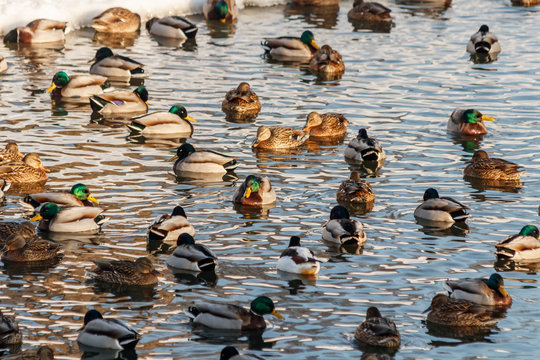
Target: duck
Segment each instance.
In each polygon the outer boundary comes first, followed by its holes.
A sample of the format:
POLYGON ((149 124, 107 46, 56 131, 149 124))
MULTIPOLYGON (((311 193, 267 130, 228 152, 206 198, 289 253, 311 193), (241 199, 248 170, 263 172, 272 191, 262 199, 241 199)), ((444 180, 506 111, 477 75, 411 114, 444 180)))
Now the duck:
POLYGON ((277 264, 277 270, 304 275, 315 275, 319 273, 320 269, 320 262, 314 257, 314 253, 309 249, 300 245, 300 238, 297 236, 292 236, 288 246, 281 254, 277 264))
POLYGON ((275 203, 276 199, 276 194, 267 176, 248 175, 240 187, 235 192, 233 196, 233 202, 237 204, 245 206, 260 207, 275 203))
POLYGON ((254 149, 267 150, 284 150, 297 148, 303 145, 309 136, 308 133, 302 130, 283 127, 268 127, 264 125, 258 128, 257 133, 257 138, 252 145, 254 149))
POLYGON ((64 34, 67 23, 59 21, 47 19, 36 19, 24 26, 18 27, 9 31, 7 35, 4 38, 4 43, 26 43, 31 44, 57 42, 64 42, 65 39, 64 34))
POLYGON ((157 284, 158 280, 157 276, 162 274, 153 268, 154 266, 149 258, 145 257, 140 257, 133 261, 126 260, 112 261, 94 261, 96 267, 90 271, 91 277, 95 280, 114 284, 132 286, 152 286, 157 284))
POLYGON ((350 175, 350 179, 342 181, 338 189, 336 196, 338 203, 350 205, 354 206, 373 202, 375 198, 375 195, 371 187, 368 182, 361 180, 359 173, 353 170, 350 175))
POLYGON ((126 126, 133 131, 146 135, 155 135, 182 134, 187 137, 191 137, 194 129, 192 123, 197 121, 191 117, 184 106, 180 104, 175 104, 170 108, 168 112, 161 111, 139 116, 132 119, 131 123, 126 126))
POLYGON ((40 346, 36 351, 32 350, 26 350, 19 353, 9 355, 5 356, 2 356, 2 360, 54 360, 54 350, 48 346, 40 346))
POLYGON ((312 56, 319 48, 314 39, 314 34, 308 30, 302 33, 300 38, 286 36, 275 38, 267 38, 261 44, 266 53, 272 58, 288 60, 311 60, 312 56))
POLYGON ((222 111, 226 113, 232 113, 242 115, 255 117, 261 111, 261 104, 256 93, 251 90, 249 83, 245 82, 241 82, 236 88, 231 90, 226 93, 225 98, 222 103, 222 111))
POLYGON ((90 104, 93 111, 105 115, 119 115, 133 113, 146 113, 148 109, 148 92, 145 87, 139 86, 133 91, 114 91, 90 97, 90 104))
POLYGON ((22 263, 48 261, 55 261, 59 258, 60 245, 47 240, 45 240, 36 235, 26 238, 23 235, 15 233, 7 238, 4 248, 0 250, 2 254, 1 258, 3 262, 22 263))
POLYGON ((14 316, 4 315, 0 309, 0 345, 9 345, 18 344, 22 343, 22 335, 19 330, 19 328, 15 320, 14 316))
POLYGON ((310 61, 310 70, 313 74, 324 78, 327 77, 337 77, 343 75, 345 70, 345 66, 341 54, 328 45, 324 45, 314 53, 310 61))
POLYGON ((220 354, 220 360, 264 360, 264 358, 258 356, 253 354, 244 354, 240 355, 237 349, 233 346, 227 346, 222 349, 222 350, 220 354))
POLYGON ((350 142, 345 150, 344 155, 346 159, 355 162, 382 162, 385 158, 385 153, 380 143, 377 139, 369 137, 366 129, 363 128, 359 130, 357 137, 350 142))
POLYGON ((139 29, 141 20, 140 16, 136 13, 134 13, 127 9, 122 7, 114 7, 106 10, 100 14, 93 18, 91 26, 93 28, 98 32, 109 33, 126 33, 135 32, 139 29))
POLYGON ((504 288, 504 281, 501 275, 494 273, 488 279, 482 278, 467 278, 455 280, 448 280, 444 283, 449 287, 450 297, 454 299, 460 299, 469 301, 476 304, 492 306, 500 306, 509 307, 512 303, 512 298, 506 291, 504 288))
POLYGON ((499 319, 494 317, 491 310, 483 306, 469 301, 458 299, 453 299, 444 294, 437 294, 432 300, 430 305, 423 313, 429 312, 427 319, 428 322, 449 326, 464 327, 486 327, 494 325, 499 319))
POLYGON ((192 236, 195 236, 195 230, 189 222, 182 206, 176 206, 173 210, 171 215, 166 214, 164 215, 158 216, 148 229, 148 235, 151 240, 166 241, 176 241, 181 234, 186 233, 192 236))
POLYGON ((84 324, 77 338, 78 344, 94 348, 121 350, 128 348, 133 348, 141 338, 135 329, 116 319, 104 319, 102 315, 99 311, 92 309, 85 314, 84 320, 84 324))
POLYGON ((17 143, 13 141, 8 141, 6 145, 4 150, 0 150, 0 163, 12 161, 22 161, 23 157, 23 155, 19 150, 17 143))
POLYGON ((0 179, 0 203, 4 201, 5 196, 5 192, 7 192, 11 186, 11 183, 8 182, 3 179, 0 179))
POLYGON ((186 18, 179 16, 167 16, 162 18, 152 18, 146 22, 146 28, 152 35, 182 40, 195 38, 198 31, 197 26, 186 18))
POLYGON ((0 224, 0 246, 4 246, 6 241, 12 234, 18 234, 24 237, 31 237, 36 234, 35 230, 35 226, 30 222, 26 221, 22 222, 14 221, 2 221, 0 224))
POLYGON ((99 75, 76 75, 69 77, 66 72, 61 71, 56 73, 53 77, 51 86, 46 91, 56 98, 87 98, 94 95, 102 94, 107 78, 99 75))
POLYGON ((322 236, 323 240, 333 243, 344 245, 363 245, 366 241, 366 236, 363 229, 363 224, 359 221, 350 218, 350 214, 346 208, 340 205, 338 205, 333 207, 330 213, 330 218, 323 226, 323 231, 322 236))
POLYGON ((196 244, 191 234, 183 233, 178 236, 177 242, 177 246, 171 255, 167 258, 167 265, 173 268, 194 271, 215 271, 217 264, 217 256, 207 246, 200 244, 196 244))
POLYGON ((470 215, 467 211, 469 208, 463 204, 449 197, 440 197, 438 191, 433 188, 428 188, 425 192, 423 198, 423 203, 416 208, 414 212, 414 217, 428 221, 446 223, 464 222, 470 215))
POLYGON ((45 203, 54 203, 65 207, 88 206, 92 207, 100 202, 92 195, 88 187, 80 182, 71 187, 70 192, 53 192, 45 193, 27 194, 23 200, 24 203, 29 205, 33 208, 37 208, 45 203))
POLYGON ((498 54, 501 50, 500 44, 497 37, 493 33, 489 31, 489 27, 485 24, 480 27, 478 31, 472 35, 468 43, 466 48, 468 53, 475 55, 477 54, 492 55, 498 54))
POLYGON ((382 316, 377 307, 368 307, 366 314, 366 318, 357 328, 355 332, 355 339, 365 345, 380 347, 391 349, 396 349, 399 347, 401 340, 400 334, 396 327, 395 323, 391 320, 382 316))
POLYGON ((348 12, 348 19, 352 21, 360 21, 368 23, 392 22, 392 18, 390 15, 391 11, 392 10, 376 2, 364 2, 364 0, 355 0, 353 4, 353 8, 348 12))
POLYGON ((491 180, 506 181, 516 181, 520 180, 521 175, 526 172, 523 170, 519 171, 520 165, 503 159, 495 158, 490 158, 487 152, 482 150, 477 150, 473 155, 471 162, 464 170, 464 175, 467 177, 491 180))
POLYGON ((57 204, 48 202, 42 205, 38 215, 34 216, 30 221, 35 221, 40 220, 38 227, 41 231, 56 232, 79 233, 94 233, 100 230, 101 224, 106 221, 106 218, 97 217, 105 210, 98 207, 94 207, 80 206, 60 208, 57 204))
POLYGON ((266 328, 266 323, 262 315, 271 314, 283 320, 283 316, 276 311, 273 301, 268 296, 259 296, 252 301, 249 310, 237 305, 213 302, 209 301, 195 301, 192 305, 185 310, 186 315, 191 319, 194 324, 200 324, 210 328, 226 330, 262 330, 266 328))
POLYGON ((8 65, 6 59, 2 56, 0 56, 0 74, 6 73, 8 69, 8 65))
POLYGON ((238 11, 235 0, 207 0, 203 7, 203 13, 206 20, 218 20, 223 23, 228 22, 232 22, 236 20, 238 16, 238 11))
POLYGON ((483 121, 494 121, 495 118, 484 115, 477 110, 473 109, 455 109, 452 113, 447 124, 447 130, 451 132, 466 135, 476 136, 479 135, 485 135, 488 131, 483 121))
POLYGON ((118 79, 125 79, 129 80, 133 75, 137 76, 144 73, 143 64, 128 57, 114 54, 110 48, 106 47, 101 47, 96 52, 95 58, 89 61, 94 61, 90 68, 90 74, 101 75, 107 77, 118 79))
POLYGON ((177 154, 168 160, 171 161, 176 160, 173 167, 176 174, 189 173, 225 174, 226 172, 234 170, 238 165, 236 158, 209 150, 196 150, 190 143, 183 143, 177 150, 177 154))
POLYGON ((47 178, 47 174, 50 170, 44 167, 38 154, 36 153, 28 153, 23 157, 22 161, 11 161, 0 164, 0 178, 12 184, 19 184, 42 183, 46 182, 47 178))
POLYGON ((342 114, 335 114, 331 113, 325 114, 320 114, 316 112, 310 112, 307 117, 305 127, 304 125, 303 131, 309 134, 309 139, 324 138, 322 139, 333 138, 340 138, 345 136, 349 122, 342 114))
POLYGON ((525 225, 517 235, 512 235, 496 245, 496 254, 499 258, 508 259, 515 261, 540 260, 540 233, 538 228, 533 225, 525 225))

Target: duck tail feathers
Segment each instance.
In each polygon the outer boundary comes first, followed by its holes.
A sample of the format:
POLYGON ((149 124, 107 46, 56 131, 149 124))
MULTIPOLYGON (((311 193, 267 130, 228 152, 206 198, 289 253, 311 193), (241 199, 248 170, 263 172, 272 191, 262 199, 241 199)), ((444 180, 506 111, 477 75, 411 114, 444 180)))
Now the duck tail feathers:
POLYGON ((215 259, 211 258, 206 258, 198 261, 198 265, 202 272, 203 271, 214 271, 216 266, 215 259))
POLYGON ((161 241, 167 237, 168 231, 160 229, 155 228, 151 228, 148 235, 150 240, 157 241, 161 241))
POLYGON ((229 171, 233 170, 238 166, 237 161, 238 160, 234 159, 224 164, 223 163, 223 167, 225 168, 225 170, 229 171))

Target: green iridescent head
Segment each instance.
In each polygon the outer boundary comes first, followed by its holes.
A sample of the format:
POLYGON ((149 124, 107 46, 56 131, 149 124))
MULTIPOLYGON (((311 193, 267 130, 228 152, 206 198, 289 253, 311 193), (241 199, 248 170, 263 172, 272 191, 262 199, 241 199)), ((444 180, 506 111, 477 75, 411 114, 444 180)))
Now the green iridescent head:
POLYGON ((82 201, 87 200, 91 201, 95 203, 99 202, 91 195, 90 191, 87 187, 86 185, 80 183, 73 185, 70 191, 70 193, 74 195, 77 199, 82 201))
POLYGON ((314 34, 310 31, 308 30, 303 32, 300 38, 301 42, 305 44, 316 49, 320 48, 319 47, 316 43, 314 39, 314 34))
POLYGON ((148 100, 148 93, 147 89, 143 86, 138 86, 133 92, 137 94, 146 104, 148 100))
POLYGON ((227 3, 225 1, 221 0, 222 1, 217 2, 215 6, 215 10, 216 14, 219 19, 225 19, 227 16, 229 12, 229 8, 227 3))
POLYGON ((483 121, 494 121, 493 117, 486 116, 474 109, 468 109, 463 112, 462 122, 474 124, 483 121))
POLYGON ((531 236, 537 239, 540 237, 540 233, 538 228, 536 226, 532 225, 527 225, 523 227, 520 232, 519 235, 524 236, 531 236))
POLYGON ((57 72, 54 76, 52 81, 56 86, 60 88, 67 85, 70 79, 68 75, 65 72, 61 71, 62 72, 57 72))
MULTIPOLYGON (((41 218, 49 220, 54 218, 60 211, 60 207, 57 204, 53 203, 45 203, 41 208, 38 217, 40 214, 41 218)), ((36 218, 32 219, 33 220, 36 218)))
POLYGON ((249 175, 246 179, 244 183, 245 185, 245 190, 244 197, 249 198, 251 194, 251 193, 260 191, 260 184, 256 176, 254 175, 249 175))
POLYGON ((181 119, 188 120, 192 122, 196 122, 197 121, 190 116, 189 116, 187 111, 185 107, 184 106, 179 104, 174 104, 169 110, 170 113, 178 115, 181 119))
POLYGON ((251 307, 250 305, 251 311, 255 314, 260 315, 271 314, 279 318, 283 318, 275 309, 274 303, 269 297, 263 296, 259 296, 251 302, 251 307))
POLYGON ((508 294, 504 288, 504 282, 502 276, 496 273, 495 273, 490 276, 486 283, 490 289, 492 289, 500 293, 504 296, 508 296, 508 294))

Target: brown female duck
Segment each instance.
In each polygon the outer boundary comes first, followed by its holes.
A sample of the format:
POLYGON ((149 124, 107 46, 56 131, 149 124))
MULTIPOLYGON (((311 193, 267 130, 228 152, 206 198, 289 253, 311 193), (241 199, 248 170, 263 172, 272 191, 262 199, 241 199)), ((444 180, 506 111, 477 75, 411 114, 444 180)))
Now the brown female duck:
POLYGON ((34 153, 30 153, 25 155, 22 161, 13 161, 1 164, 0 166, 0 178, 14 184, 44 183, 47 179, 46 172, 50 170, 44 167, 38 154, 34 153))
POLYGON ((154 267, 150 259, 146 257, 141 257, 134 261, 125 260, 119 261, 93 261, 97 267, 91 271, 92 276, 95 280, 122 285, 136 285, 141 286, 156 285, 158 281, 157 275, 161 275, 154 267))
POLYGON ((401 339, 400 334, 396 327, 395 323, 391 320, 382 316, 376 307, 371 307, 367 309, 366 320, 359 325, 355 332, 355 336, 356 340, 363 344, 372 346, 396 349, 399 347, 401 339))
POLYGON ((307 117, 306 123, 303 130, 308 133, 310 138, 335 138, 344 137, 347 131, 348 121, 342 114, 320 114, 316 112, 310 112, 307 117))
POLYGON ((477 150, 474 154, 469 165, 464 169, 464 175, 468 177, 491 180, 506 181, 518 181, 523 173, 526 171, 523 170, 519 171, 520 165, 503 159, 489 157, 488 153, 482 150, 477 150))

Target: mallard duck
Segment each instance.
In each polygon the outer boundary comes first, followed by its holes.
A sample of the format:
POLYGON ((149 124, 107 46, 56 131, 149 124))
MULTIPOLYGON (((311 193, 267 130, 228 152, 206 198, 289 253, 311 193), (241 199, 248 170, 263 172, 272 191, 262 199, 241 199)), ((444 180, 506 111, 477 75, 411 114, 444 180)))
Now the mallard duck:
POLYGON ((0 224, 0 246, 4 246, 6 241, 12 234, 18 234, 24 237, 31 237, 36 234, 35 227, 32 223, 27 221, 23 222, 6 221, 2 221, 0 224))
POLYGON ((258 356, 253 354, 244 354, 240 355, 237 349, 233 346, 227 346, 222 349, 220 356, 220 360, 264 360, 264 358, 258 356))
POLYGON ((8 355, 6 356, 2 356, 2 360, 54 360, 54 350, 47 346, 40 346, 36 351, 32 350, 26 350, 19 353, 8 355))
POLYGON ((342 182, 339 187, 336 195, 337 201, 341 204, 360 205, 368 203, 373 202, 375 198, 375 195, 370 185, 365 181, 361 180, 359 173, 354 170, 350 175, 349 179, 342 182))
POLYGON ((396 327, 395 323, 391 320, 382 316, 379 310, 375 307, 368 307, 366 314, 366 319, 357 328, 355 332, 355 339, 365 345, 395 349, 399 347, 401 340, 400 334, 396 327))
POLYGON ((222 23, 235 21, 238 16, 238 11, 235 0, 206 0, 206 2, 203 6, 203 13, 207 21, 208 20, 218 20, 222 22, 222 23))
POLYGON ((217 257, 207 246, 200 244, 196 244, 194 239, 190 234, 184 233, 178 236, 177 247, 167 260, 167 264, 173 268, 194 271, 214 271, 217 265, 217 257))
POLYGON ((22 335, 19 330, 18 326, 13 316, 4 315, 0 309, 0 345, 5 345, 20 344, 22 341, 22 335))
POLYGON ((255 206, 259 207, 264 205, 273 204, 276 200, 276 194, 267 176, 248 175, 242 184, 235 192, 233 196, 233 202, 245 206, 255 206))
POLYGON ((59 258, 60 245, 43 239, 36 235, 26 238, 20 234, 13 234, 7 238, 4 248, 0 250, 3 253, 1 258, 3 262, 12 262, 21 263, 41 261, 53 261, 59 258))
POLYGON ((5 146, 5 150, 0 150, 0 163, 10 161, 21 161, 23 158, 23 154, 19 151, 18 146, 14 141, 8 141, 8 142, 5 146))
POLYGON ((10 31, 4 38, 4 43, 33 43, 64 42, 64 33, 66 26, 66 22, 62 22, 48 19, 37 19, 24 26, 18 27, 10 31))
POLYGON ((283 127, 268 127, 263 125, 258 128, 257 133, 257 138, 253 143, 253 148, 265 150, 280 150, 293 149, 302 146, 305 141, 309 137, 308 133, 302 130, 283 127))
POLYGON ((363 224, 359 221, 351 219, 348 210, 344 207, 340 205, 336 205, 330 212, 330 218, 323 226, 322 238, 326 241, 343 245, 360 245, 366 242, 366 236, 363 230, 363 224))
POLYGON ((56 73, 53 78, 51 86, 47 90, 53 97, 60 98, 60 97, 69 98, 89 97, 93 95, 97 95, 103 93, 103 89, 102 87, 107 80, 107 78, 99 75, 76 75, 69 77, 65 72, 61 71, 56 73))
POLYGON ((155 285, 159 282, 157 276, 162 274, 157 271, 149 258, 145 257, 140 257, 134 261, 125 260, 115 261, 94 261, 96 268, 90 271, 92 278, 96 280, 114 284, 127 285, 138 285, 140 286, 155 285))
POLYGON ((319 273, 320 269, 319 261, 314 257, 314 253, 309 249, 300 245, 300 238, 297 236, 291 236, 288 247, 281 253, 280 258, 277 263, 277 270, 304 275, 315 275, 319 273))
POLYGON ((342 114, 320 114, 316 112, 310 112, 307 117, 306 123, 303 130, 308 133, 310 138, 319 138, 340 137, 344 137, 347 131, 348 121, 342 114))
POLYGON ((4 200, 5 192, 7 192, 9 189, 11 185, 10 183, 2 179, 0 179, 0 203, 4 200))
POLYGON ((188 220, 184 210, 181 206, 176 206, 173 210, 171 215, 166 214, 157 217, 153 223, 149 226, 148 232, 149 238, 153 240, 168 241, 177 240, 180 235, 184 233, 194 236, 195 230, 188 220))
POLYGON ((267 314, 271 314, 281 319, 284 317, 275 310, 275 305, 269 297, 263 296, 259 296, 251 302, 250 311, 238 305, 220 303, 207 301, 197 301, 185 311, 187 316, 192 320, 194 324, 201 324, 209 328, 233 330, 261 330, 266 328, 266 324, 263 315, 267 314))
POLYGON ((505 291, 503 278, 499 274, 494 273, 488 279, 480 278, 467 278, 456 280, 448 280, 444 283, 450 288, 450 297, 456 299, 463 299, 480 305, 501 306, 510 306, 512 303, 512 297, 505 291))
POLYGON ((222 111, 226 113, 233 113, 248 116, 256 116, 259 112, 261 108, 261 104, 255 92, 251 91, 250 85, 246 82, 241 82, 236 89, 231 90, 226 93, 225 98, 222 103, 222 111))
POLYGON ((3 56, 0 56, 0 74, 2 74, 6 72, 8 68, 8 66, 7 62, 3 56))
POLYGON ((465 221, 470 215, 467 211, 468 207, 449 197, 440 197, 436 189, 432 188, 428 188, 425 192, 423 198, 423 203, 416 208, 414 212, 414 217, 421 219, 434 222, 452 223, 456 222, 465 221))
POLYGON ((189 173, 203 173, 224 174, 228 171, 234 170, 238 165, 235 158, 209 150, 196 150, 191 144, 185 143, 180 146, 177 150, 177 154, 168 160, 171 161, 176 160, 176 161, 173 167, 176 174, 189 173))
POLYGON ((32 208, 36 208, 43 204, 48 202, 57 204, 61 206, 88 206, 92 207, 96 204, 98 204, 98 200, 90 193, 90 191, 86 185, 79 183, 72 186, 69 193, 67 192, 55 192, 45 193, 29 194, 24 197, 24 203, 32 206, 32 208))
POLYGON ((156 112, 133 118, 131 123, 126 126, 132 130, 140 133, 144 135, 151 135, 182 134, 187 137, 191 137, 193 130, 193 126, 190 122, 197 122, 187 112, 186 108, 179 104, 175 104, 170 108, 168 112, 156 112))
POLYGON ((353 8, 348 12, 348 19, 352 21, 359 21, 371 23, 386 22, 392 22, 392 18, 390 15, 391 9, 388 8, 376 2, 365 2, 362 0, 355 0, 353 4, 353 8))
POLYGON ((501 50, 500 44, 497 38, 493 33, 489 31, 489 27, 486 25, 482 25, 477 32, 472 35, 468 43, 466 48, 469 53, 473 55, 478 54, 489 54, 493 55, 499 53, 501 50))
POLYGON ((499 319, 494 317, 491 310, 483 306, 469 301, 457 299, 452 299, 443 294, 437 294, 432 300, 431 305, 423 313, 430 311, 427 317, 427 321, 433 323, 450 326, 484 327, 494 325, 499 319))
POLYGON ((359 130, 357 137, 350 142, 345 150, 344 155, 346 159, 357 162, 368 162, 373 161, 377 162, 385 160, 385 153, 379 141, 374 138, 368 137, 366 129, 363 128, 359 130))
POLYGON ((84 325, 77 338, 77 342, 82 345, 94 348, 98 348, 120 350, 127 348, 134 347, 140 338, 139 334, 133 329, 117 319, 104 319, 100 312, 96 310, 90 310, 85 314, 84 321, 84 325))
POLYGON ((329 45, 324 45, 314 53, 310 61, 310 69, 313 74, 324 77, 342 76, 345 70, 345 66, 341 55, 337 51, 332 49, 329 45))
POLYGON ((169 16, 161 18, 152 18, 146 22, 146 28, 150 34, 168 38, 180 39, 195 38, 198 30, 197 26, 184 17, 178 16, 169 16))
POLYGON ((107 47, 102 47, 96 51, 95 58, 90 61, 95 61, 90 68, 90 74, 102 75, 103 76, 120 79, 130 79, 132 75, 139 75, 144 73, 143 64, 140 63, 128 57, 116 55, 107 47))
POLYGON ((496 246, 496 253, 497 257, 518 261, 540 259, 540 242, 538 241, 540 237, 539 229, 533 225, 526 225, 520 230, 519 234, 510 236, 498 244, 496 246))
POLYGON ((135 32, 139 29, 141 20, 139 15, 125 8, 119 7, 114 7, 106 10, 100 14, 93 18, 93 22, 90 26, 98 32, 111 33, 126 33, 135 32))
POLYGON ((133 91, 114 91, 90 97, 90 104, 93 111, 105 115, 117 115, 133 113, 146 113, 148 109, 148 93, 145 87, 139 86, 133 91))
POLYGON ((289 59, 300 60, 305 59, 310 60, 314 54, 319 48, 314 39, 314 34, 310 31, 304 31, 300 38, 294 37, 287 37, 287 36, 275 38, 268 38, 263 42, 261 43, 266 53, 270 55, 272 58, 281 59, 289 59))
POLYGON ((478 149, 474 154, 469 165, 464 169, 464 175, 470 177, 484 179, 506 181, 514 181, 519 180, 521 176, 526 171, 517 171, 521 166, 512 162, 497 158, 490 158, 487 152, 478 149))
POLYGON ((38 154, 34 153, 29 153, 24 156, 22 161, 13 161, 4 163, 0 165, 0 179, 2 179, 13 184, 44 183, 47 179, 46 171, 47 172, 51 171, 44 167, 38 154))
POLYGON ((448 121, 447 126, 448 131, 459 133, 463 135, 483 135, 487 133, 487 129, 482 121, 494 121, 493 117, 486 116, 474 109, 455 109, 452 113, 448 121))
POLYGON ((35 221, 40 220, 38 228, 43 231, 58 232, 79 233, 84 232, 91 233, 96 232, 100 229, 100 225, 107 219, 97 218, 104 210, 97 207, 89 207, 83 206, 60 208, 56 203, 45 203, 41 208, 39 214, 32 218, 31 221, 35 221))

